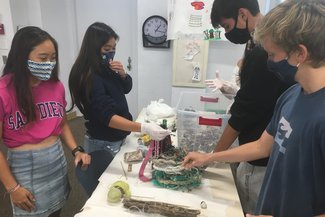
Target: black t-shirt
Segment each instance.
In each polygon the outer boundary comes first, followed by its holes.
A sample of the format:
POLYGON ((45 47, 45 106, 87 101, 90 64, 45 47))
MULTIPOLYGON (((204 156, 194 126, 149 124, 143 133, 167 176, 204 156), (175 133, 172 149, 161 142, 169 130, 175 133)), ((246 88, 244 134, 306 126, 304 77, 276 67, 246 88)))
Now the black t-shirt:
MULTIPOLYGON (((271 119, 276 102, 278 98, 290 85, 284 83, 279 80, 274 73, 270 72, 267 67, 267 62, 268 56, 265 50, 261 47, 249 41, 246 47, 243 63, 239 76, 240 76, 240 90, 238 91, 231 108, 231 117, 228 122, 230 126, 239 132, 238 140, 240 145, 259 139, 271 119)), ((268 160, 267 158, 248 162, 254 165, 261 166, 266 166, 268 160)))

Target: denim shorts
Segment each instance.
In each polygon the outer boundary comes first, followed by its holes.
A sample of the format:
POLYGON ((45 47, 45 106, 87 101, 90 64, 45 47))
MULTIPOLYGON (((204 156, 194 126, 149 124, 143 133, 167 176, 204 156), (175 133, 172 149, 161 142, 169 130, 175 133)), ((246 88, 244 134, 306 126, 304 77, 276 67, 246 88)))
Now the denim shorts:
POLYGON ((87 135, 85 135, 84 144, 84 148, 87 153, 89 153, 100 150, 104 150, 109 152, 114 156, 119 152, 121 147, 125 140, 125 139, 117 141, 112 142, 108 141, 95 139, 90 137, 87 135))
POLYGON ((16 180, 20 185, 30 191, 34 196, 36 200, 35 203, 36 209, 31 212, 25 211, 17 207, 12 202, 13 214, 14 217, 47 217, 52 213, 62 208, 69 195, 70 189, 67 172, 67 163, 60 140, 57 140, 52 146, 39 149, 22 151, 18 150, 12 150, 8 149, 7 157, 10 169, 16 180))

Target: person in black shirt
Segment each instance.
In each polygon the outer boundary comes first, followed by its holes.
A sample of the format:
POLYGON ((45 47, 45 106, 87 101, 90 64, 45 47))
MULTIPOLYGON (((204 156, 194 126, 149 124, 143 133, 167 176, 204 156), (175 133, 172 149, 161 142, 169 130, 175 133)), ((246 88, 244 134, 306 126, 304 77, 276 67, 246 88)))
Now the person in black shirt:
MULTIPOLYGON (((237 44, 246 44, 242 64, 239 72, 240 84, 240 88, 235 96, 234 101, 230 109, 231 116, 223 133, 215 148, 215 152, 226 150, 230 147, 237 138, 240 145, 257 140, 261 135, 272 117, 274 107, 278 97, 295 82, 286 82, 278 77, 276 72, 271 72, 267 67, 268 55, 262 47, 255 44, 252 37, 255 27, 262 18, 257 0, 215 0, 211 12, 211 19, 213 27, 223 27, 225 30, 225 36, 231 42, 237 44)), ((266 169, 268 158, 253 161, 240 163, 237 169, 233 170, 239 195, 244 213, 252 213, 255 209, 259 193, 266 169)))
POLYGON ((131 91, 132 87, 132 79, 130 75, 126 73, 122 64, 114 59, 116 44, 119 37, 113 29, 104 23, 96 22, 89 26, 85 34, 79 54, 71 70, 69 80, 69 85, 72 101, 72 105, 71 109, 76 105, 83 115, 86 120, 87 135, 85 137, 85 150, 89 153, 98 150, 105 150, 111 152, 114 157, 119 150, 126 136, 130 134, 130 131, 146 133, 154 140, 161 140, 171 133, 154 123, 140 123, 132 121, 132 116, 130 113, 125 95, 131 91))

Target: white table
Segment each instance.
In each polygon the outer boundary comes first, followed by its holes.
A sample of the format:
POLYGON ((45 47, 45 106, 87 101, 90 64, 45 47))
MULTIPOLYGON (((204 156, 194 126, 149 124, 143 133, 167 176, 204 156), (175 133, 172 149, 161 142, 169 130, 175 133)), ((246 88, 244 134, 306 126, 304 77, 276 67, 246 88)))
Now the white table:
MULTIPOLYGON (((132 133, 126 140, 120 151, 99 179, 100 182, 93 194, 86 202, 83 208, 83 211, 75 215, 75 217, 104 217, 111 216, 115 217, 150 216, 157 216, 157 215, 131 211, 123 207, 122 202, 114 204, 107 202, 107 194, 111 184, 118 180, 126 181, 130 186, 131 192, 135 199, 156 201, 176 204, 185 206, 192 209, 198 209, 202 212, 198 217, 232 217, 243 216, 241 207, 229 165, 220 163, 215 165, 215 167, 208 167, 204 173, 201 186, 189 192, 184 192, 161 188, 155 186, 150 182, 142 182, 138 177, 138 173, 141 163, 133 165, 131 172, 127 172, 128 165, 123 160, 124 153, 136 150, 138 145, 136 136, 132 133), (207 205, 207 209, 201 209, 200 206, 201 201, 205 201, 207 205), (124 176, 123 167, 127 176, 124 176)), ((150 176, 151 166, 148 164, 145 171, 145 175, 150 176)))

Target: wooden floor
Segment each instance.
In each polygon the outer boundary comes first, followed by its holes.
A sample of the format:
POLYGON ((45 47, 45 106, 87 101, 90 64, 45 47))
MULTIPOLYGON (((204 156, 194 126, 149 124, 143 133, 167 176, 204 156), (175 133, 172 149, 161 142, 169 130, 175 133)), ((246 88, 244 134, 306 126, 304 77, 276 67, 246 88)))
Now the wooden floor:
MULTIPOLYGON (((73 158, 70 151, 64 146, 65 153, 68 163, 68 169, 69 177, 71 188, 71 192, 69 196, 68 200, 61 213, 61 217, 72 217, 80 210, 87 199, 86 195, 80 185, 76 179, 74 169, 73 158)), ((83 144, 84 134, 85 130, 84 125, 84 118, 78 117, 69 121, 69 124, 73 133, 78 144, 83 144)), ((9 198, 7 195, 4 198, 5 192, 2 184, 0 184, 0 217, 12 217, 12 211, 9 198)), ((0 150, 6 155, 6 149, 4 145, 0 143, 0 150)))

